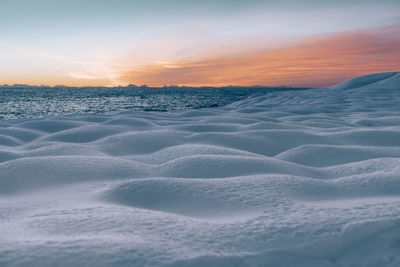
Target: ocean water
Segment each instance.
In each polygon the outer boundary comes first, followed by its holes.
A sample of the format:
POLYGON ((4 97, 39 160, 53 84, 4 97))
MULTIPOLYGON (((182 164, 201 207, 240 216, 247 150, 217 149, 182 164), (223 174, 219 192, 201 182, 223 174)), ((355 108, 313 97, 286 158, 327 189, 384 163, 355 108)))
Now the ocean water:
POLYGON ((220 88, 206 87, 199 88, 185 87, 164 87, 160 88, 144 87, 86 87, 82 88, 70 87, 45 87, 11 86, 2 86, 0 89, 0 120, 4 120, 26 118, 35 118, 70 114, 89 113, 95 113, 97 114, 114 111, 134 110, 155 111, 168 111, 188 109, 196 109, 208 107, 220 107, 246 98, 255 94, 264 94, 270 92, 292 90, 298 90, 301 88, 279 88, 257 87, 224 87, 220 88))

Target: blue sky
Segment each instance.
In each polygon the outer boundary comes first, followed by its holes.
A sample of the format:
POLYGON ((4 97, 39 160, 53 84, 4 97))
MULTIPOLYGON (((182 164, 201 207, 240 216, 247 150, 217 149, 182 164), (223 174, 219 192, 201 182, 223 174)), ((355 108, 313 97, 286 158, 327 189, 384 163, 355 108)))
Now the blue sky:
POLYGON ((0 0, 0 83, 56 84, 83 85, 113 85, 139 82, 146 82, 141 79, 137 81, 126 79, 125 72, 137 71, 141 72, 148 71, 152 65, 176 68, 182 61, 232 57, 264 50, 281 48, 297 44, 309 39, 320 38, 332 34, 399 25, 400 19, 400 5, 398 1, 270 1, 252 0, 248 1, 226 0, 203 1, 181 0, 168 1, 156 0, 138 1, 116 0, 112 1, 98 0, 65 1, 59 0, 0 0))

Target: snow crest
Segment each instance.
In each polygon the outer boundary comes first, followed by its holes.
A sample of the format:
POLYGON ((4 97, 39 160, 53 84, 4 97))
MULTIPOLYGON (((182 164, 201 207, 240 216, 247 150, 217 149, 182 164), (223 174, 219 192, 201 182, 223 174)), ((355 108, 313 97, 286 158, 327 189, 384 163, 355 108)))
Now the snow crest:
POLYGON ((224 107, 163 113, 134 111, 101 115, 78 115, 40 119, 0 121, 0 266, 338 266, 400 266, 400 72, 362 76, 330 88, 271 93, 247 99, 224 107))

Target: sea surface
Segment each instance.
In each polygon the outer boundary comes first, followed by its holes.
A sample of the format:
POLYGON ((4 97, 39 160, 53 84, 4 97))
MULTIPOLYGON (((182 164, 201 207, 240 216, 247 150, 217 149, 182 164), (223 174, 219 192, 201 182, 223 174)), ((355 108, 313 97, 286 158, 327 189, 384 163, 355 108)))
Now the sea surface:
POLYGON ((147 87, 83 87, 79 88, 73 87, 45 87, 23 86, 0 86, 0 120, 18 119, 25 118, 35 118, 51 116, 57 116, 69 114, 90 113, 94 113, 99 114, 107 112, 128 110, 161 111, 170 111, 188 109, 196 109, 208 107, 220 107, 246 98, 255 94, 263 94, 276 91, 299 90, 299 88, 289 88, 249 87, 224 87, 220 88, 206 87, 197 88, 187 87, 163 87, 159 88, 147 87))

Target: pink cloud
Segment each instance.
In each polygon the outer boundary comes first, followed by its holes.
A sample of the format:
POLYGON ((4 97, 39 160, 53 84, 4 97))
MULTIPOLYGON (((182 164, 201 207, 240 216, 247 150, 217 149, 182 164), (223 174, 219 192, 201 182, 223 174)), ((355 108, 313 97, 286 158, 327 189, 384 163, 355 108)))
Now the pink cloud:
POLYGON ((271 50, 260 51, 238 56, 226 57, 202 58, 191 60, 171 62, 166 66, 159 64, 150 65, 134 70, 122 70, 119 75, 119 80, 126 83, 147 84, 155 86, 169 84, 192 85, 196 86, 207 85, 217 86, 230 85, 277 85, 300 86, 323 87, 333 85, 355 76, 368 73, 400 70, 400 25, 382 28, 339 33, 331 35, 319 36, 318 38, 310 39, 294 45, 271 50))

